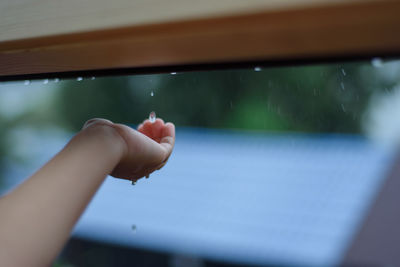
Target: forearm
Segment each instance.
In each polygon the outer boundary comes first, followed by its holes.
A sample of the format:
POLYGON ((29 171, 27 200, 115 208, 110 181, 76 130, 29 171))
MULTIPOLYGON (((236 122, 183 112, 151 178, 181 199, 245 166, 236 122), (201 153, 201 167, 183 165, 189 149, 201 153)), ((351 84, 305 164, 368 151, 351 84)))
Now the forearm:
POLYGON ((49 162, 30 178, 15 190, 0 200, 0 266, 8 266, 7 261, 18 266, 42 266, 49 265, 58 254, 77 220, 105 178, 114 168, 121 158, 124 151, 124 141, 112 127, 103 125, 96 125, 86 129, 73 138, 68 145, 49 162))

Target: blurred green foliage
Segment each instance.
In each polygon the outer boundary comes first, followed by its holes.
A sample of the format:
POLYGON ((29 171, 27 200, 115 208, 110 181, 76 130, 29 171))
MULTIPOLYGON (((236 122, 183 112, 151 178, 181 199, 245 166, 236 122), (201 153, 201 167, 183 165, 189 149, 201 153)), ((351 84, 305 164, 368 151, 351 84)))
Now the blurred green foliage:
MULTIPOLYGON (((0 116, 0 170, 3 171, 4 159, 6 155, 11 155, 12 145, 7 143, 7 138, 15 127, 45 128, 50 126, 56 128, 62 128, 73 132, 78 131, 86 120, 96 117, 103 117, 119 123, 137 124, 144 120, 151 111, 155 111, 158 117, 174 122, 178 126, 203 127, 271 131, 324 132, 347 133, 361 133, 363 117, 372 95, 383 90, 390 90, 399 82, 397 78, 388 78, 392 68, 373 67, 369 62, 357 62, 353 63, 262 68, 260 72, 253 69, 188 72, 171 74, 136 75, 116 77, 99 77, 95 79, 85 78, 81 81, 72 80, 64 80, 60 83, 35 81, 35 87, 39 95, 33 100, 27 99, 24 111, 16 117, 0 116)), ((25 90, 21 90, 21 98, 29 98, 24 95, 29 88, 20 83, 25 90)))
POLYGON ((261 71, 247 70, 233 70, 183 73, 175 75, 167 74, 128 76, 97 79, 93 81, 88 79, 80 82, 74 81, 65 82, 59 95, 58 104, 60 114, 69 129, 78 130, 87 119, 94 117, 104 117, 117 122, 138 124, 153 110, 161 117, 180 126, 286 131, 317 132, 347 132, 356 133, 360 132, 360 117, 367 104, 370 94, 364 87, 359 74, 360 64, 348 64, 344 67, 332 64, 315 66, 268 68, 261 71), (153 98, 150 92, 154 92, 153 98))

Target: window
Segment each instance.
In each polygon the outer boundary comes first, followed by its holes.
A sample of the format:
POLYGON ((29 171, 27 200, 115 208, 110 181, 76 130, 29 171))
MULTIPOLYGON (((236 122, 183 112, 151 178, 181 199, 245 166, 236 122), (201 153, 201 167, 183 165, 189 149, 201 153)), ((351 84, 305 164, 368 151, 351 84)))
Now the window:
POLYGON ((0 121, 1 185, 4 192, 29 175, 62 147, 88 118, 101 117, 135 126, 153 111, 165 120, 174 122, 177 127, 176 146, 169 164, 161 171, 151 175, 149 180, 140 180, 134 188, 126 181, 111 178, 107 180, 76 227, 75 237, 176 254, 188 254, 205 259, 250 264, 299 264, 320 266, 339 263, 394 163, 395 148, 400 139, 400 61, 375 58, 369 61, 296 66, 267 67, 256 65, 249 69, 238 69, 105 77, 77 77, 73 79, 58 78, 0 83, 0 121))

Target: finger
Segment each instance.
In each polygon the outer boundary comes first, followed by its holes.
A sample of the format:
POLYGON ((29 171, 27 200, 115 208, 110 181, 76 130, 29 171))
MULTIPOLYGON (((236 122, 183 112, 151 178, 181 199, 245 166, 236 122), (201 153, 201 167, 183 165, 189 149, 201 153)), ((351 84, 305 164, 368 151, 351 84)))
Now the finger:
POLYGON ((84 129, 96 123, 104 124, 108 125, 112 125, 113 123, 109 120, 101 118, 94 118, 92 119, 91 119, 85 122, 82 128, 83 129, 84 129))
POLYGON ((142 130, 141 132, 149 137, 153 136, 152 135, 152 123, 150 121, 146 120, 142 123, 143 127, 142 125, 142 130))
POLYGON ((160 141, 161 146, 163 146, 165 150, 166 154, 165 157, 165 159, 166 161, 172 152, 174 146, 175 140, 175 128, 174 124, 170 123, 166 123, 162 131, 162 137, 160 141))
POLYGON ((163 119, 161 118, 157 118, 154 123, 154 124, 158 122, 162 122, 161 123, 163 126, 165 124, 163 119))
POLYGON ((162 135, 162 130, 164 126, 164 121, 161 119, 156 119, 155 123, 154 121, 153 123, 148 120, 144 121, 142 129, 143 130, 139 131, 151 138, 155 141, 159 143, 161 139, 162 135))
POLYGON ((162 131, 165 125, 163 120, 161 119, 156 119, 152 126, 152 135, 154 140, 159 143, 162 137, 162 131))
POLYGON ((146 124, 153 125, 157 123, 157 122, 161 122, 164 126, 164 122, 163 119, 159 118, 155 118, 157 119, 153 122, 149 122, 151 121, 149 119, 145 119, 141 124, 142 125, 146 124))
POLYGON ((174 141, 175 137, 175 125, 173 123, 169 122, 165 124, 162 131, 162 137, 168 137, 168 136, 173 138, 174 141))

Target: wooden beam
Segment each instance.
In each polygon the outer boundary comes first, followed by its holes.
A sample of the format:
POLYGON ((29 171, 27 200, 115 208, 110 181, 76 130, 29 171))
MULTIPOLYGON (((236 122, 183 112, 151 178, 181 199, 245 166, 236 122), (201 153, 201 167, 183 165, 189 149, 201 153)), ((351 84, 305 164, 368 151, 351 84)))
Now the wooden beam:
POLYGON ((30 38, 107 29, 118 28, 126 26, 134 26, 204 18, 249 14, 262 10, 267 11, 304 7, 360 1, 365 0, 244 0, 203 0, 199 1, 193 0, 112 0, 77 0, 59 1, 37 0, 13 0, 11 1, 0 1, 0 42, 30 38))
POLYGON ((334 2, 328 5, 306 6, 299 8, 278 8, 244 14, 187 20, 179 20, 174 22, 149 24, 115 28, 0 42, 0 76, 5 76, 46 73, 125 68, 135 68, 210 63, 223 63, 243 61, 276 60, 293 60, 311 58, 325 58, 370 55, 398 54, 400 50, 400 1, 376 0, 366 1, 334 2))

